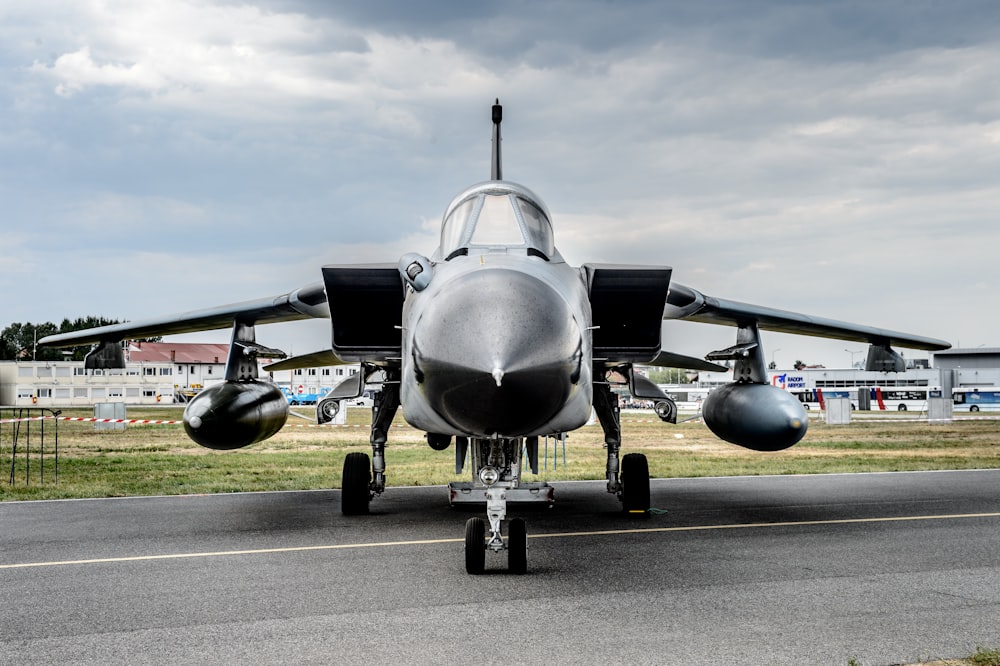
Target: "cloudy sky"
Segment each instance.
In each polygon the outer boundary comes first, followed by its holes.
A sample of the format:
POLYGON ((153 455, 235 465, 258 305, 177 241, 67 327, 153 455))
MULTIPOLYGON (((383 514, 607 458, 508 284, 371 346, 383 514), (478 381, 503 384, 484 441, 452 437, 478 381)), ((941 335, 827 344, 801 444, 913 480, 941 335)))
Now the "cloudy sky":
MULTIPOLYGON (((465 186, 489 177, 490 105, 497 96, 504 105, 504 175, 540 193, 553 214, 557 244, 568 261, 671 264, 675 280, 717 296, 939 337, 964 347, 1000 346, 1000 219, 1000 5, 990 0, 934 2, 653 1, 567 0, 548 2, 393 2, 149 0, 145 2, 18 0, 0 5, 0 212, 3 222, 0 287, 5 295, 0 325, 92 315, 134 319, 277 294, 319 279, 321 264, 395 260, 406 251, 432 252, 445 205, 465 186)), ((784 367, 797 359, 845 367, 863 346, 767 334, 767 357, 784 367)), ((257 339, 298 354, 321 348, 329 337, 323 321, 262 328, 257 339)), ((676 323, 665 328, 674 350, 699 355, 734 342, 733 330, 676 323)))

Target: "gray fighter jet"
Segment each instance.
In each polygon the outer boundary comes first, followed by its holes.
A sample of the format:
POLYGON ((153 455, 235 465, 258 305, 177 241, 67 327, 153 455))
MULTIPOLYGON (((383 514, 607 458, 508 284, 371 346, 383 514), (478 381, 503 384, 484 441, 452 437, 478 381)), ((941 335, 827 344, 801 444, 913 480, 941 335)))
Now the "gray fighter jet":
POLYGON ((272 371, 346 363, 359 363, 362 371, 346 379, 316 406, 319 422, 329 421, 344 400, 359 396, 370 381, 382 384, 374 403, 370 439, 373 454, 350 453, 343 462, 342 511, 346 514, 367 514, 371 500, 385 491, 385 446, 390 425, 400 405, 407 423, 425 432, 429 446, 440 451, 454 444, 456 472, 471 469, 472 482, 450 484, 451 501, 486 503, 487 519, 472 517, 466 524, 465 563, 468 573, 482 573, 487 552, 508 552, 508 570, 522 574, 527 568, 525 521, 507 517, 507 502, 552 502, 552 487, 520 479, 526 465, 537 474, 539 438, 566 433, 586 424, 594 412, 603 429, 607 452, 607 491, 619 497, 627 514, 646 516, 650 504, 648 463, 641 453, 621 454, 621 429, 615 384, 625 385, 634 397, 653 400, 662 420, 676 423, 676 405, 633 367, 640 365, 722 370, 717 361, 734 360, 734 382, 711 392, 703 406, 704 421, 721 439, 756 450, 776 451, 797 443, 807 431, 807 413, 791 394, 768 384, 759 333, 761 329, 869 343, 868 369, 902 370, 902 359, 891 346, 928 350, 948 349, 945 341, 714 298, 672 281, 671 267, 591 264, 568 266, 556 248, 549 210, 530 189, 502 178, 500 131, 502 112, 499 102, 492 107, 493 131, 491 179, 466 189, 451 201, 443 217, 439 247, 429 256, 408 253, 395 264, 324 265, 321 281, 276 297, 47 337, 40 344, 61 347, 95 344, 85 363, 89 367, 124 367, 121 340, 222 328, 233 328, 225 382, 200 392, 183 413, 186 432, 195 442, 213 449, 236 449, 270 437, 284 426, 289 407, 279 387, 258 377, 258 358, 285 355, 255 342, 256 325, 312 318, 331 319, 331 349, 271 364, 272 371), (661 349, 661 323, 666 318, 735 326, 736 345, 696 360, 661 349))

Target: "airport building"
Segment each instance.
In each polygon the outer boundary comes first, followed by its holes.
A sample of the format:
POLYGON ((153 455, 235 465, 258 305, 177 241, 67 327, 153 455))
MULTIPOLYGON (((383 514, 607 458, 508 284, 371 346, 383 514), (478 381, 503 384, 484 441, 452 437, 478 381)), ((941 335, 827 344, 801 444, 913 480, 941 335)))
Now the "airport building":
POLYGON ((175 400, 175 369, 172 363, 127 363, 125 368, 109 369, 85 369, 82 362, 66 361, 45 362, 41 361, 0 361, 0 403, 4 406, 27 407, 50 407, 89 406, 97 403, 118 402, 139 405, 172 404, 175 400))
MULTIPOLYGON (((223 381, 229 345, 192 343, 131 343, 125 351, 125 368, 109 369, 85 369, 82 361, 0 361, 0 405, 20 407, 56 407, 89 406, 99 403, 118 402, 133 405, 169 404, 186 402, 204 388, 223 381)), ((261 359, 260 376, 276 383, 289 395, 322 395, 345 377, 358 372, 358 365, 350 365, 291 370, 273 373, 266 371, 272 359, 261 359)))
MULTIPOLYGON (((122 402, 135 405, 169 404, 186 401, 202 389, 224 380, 228 345, 191 343, 131 343, 126 351, 126 367, 121 369, 85 369, 81 361, 0 361, 0 405, 24 407, 86 406, 107 402, 122 402)), ((913 394, 939 390, 943 396, 965 391, 988 394, 988 387, 1000 387, 1000 348, 960 348, 933 353, 930 367, 913 367, 899 373, 873 372, 849 368, 804 368, 796 370, 768 370, 768 377, 772 385, 794 392, 803 392, 803 402, 814 402, 817 388, 832 396, 859 388, 866 387, 899 392, 908 390, 913 394)), ((357 364, 267 372, 272 359, 261 359, 260 376, 274 382, 292 398, 321 396, 345 378, 360 371, 357 364)), ((686 388, 696 397, 691 399, 692 405, 712 389, 733 381, 732 372, 700 372, 696 383, 686 388)), ((687 398, 677 395, 681 402, 688 402, 687 398)))

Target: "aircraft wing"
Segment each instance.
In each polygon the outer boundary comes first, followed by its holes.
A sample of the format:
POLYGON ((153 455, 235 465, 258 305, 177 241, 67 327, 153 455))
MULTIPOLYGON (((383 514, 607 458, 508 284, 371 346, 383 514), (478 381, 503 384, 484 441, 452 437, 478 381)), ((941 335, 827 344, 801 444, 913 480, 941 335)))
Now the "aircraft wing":
POLYGON ((707 296, 692 288, 671 282, 663 319, 680 319, 695 322, 737 326, 755 322, 761 330, 837 339, 881 345, 896 345, 907 348, 933 351, 947 349, 951 346, 948 342, 937 339, 782 310, 707 296))
POLYGON ((275 372, 298 369, 308 369, 328 366, 345 365, 353 363, 351 362, 343 361, 331 350, 323 350, 278 361, 271 363, 264 367, 264 371, 275 372))
POLYGON ((38 341, 44 346, 65 347, 99 343, 104 341, 143 338, 233 327, 235 321, 251 324, 267 324, 314 318, 329 318, 330 314, 323 283, 314 283, 280 296, 247 301, 156 318, 99 327, 49 336, 38 341))
POLYGON ((691 370, 725 372, 728 368, 705 360, 686 356, 669 352, 661 351, 654 359, 641 365, 691 370))

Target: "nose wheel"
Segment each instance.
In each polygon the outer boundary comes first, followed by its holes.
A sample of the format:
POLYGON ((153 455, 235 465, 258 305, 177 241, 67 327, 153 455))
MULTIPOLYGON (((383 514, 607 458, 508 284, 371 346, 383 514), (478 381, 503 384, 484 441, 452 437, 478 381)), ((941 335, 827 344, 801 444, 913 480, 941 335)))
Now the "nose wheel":
POLYGON ((479 517, 469 518, 466 524, 465 541, 465 561, 467 573, 473 575, 478 575, 484 573, 486 548, 485 539, 485 520, 479 517))
POLYGON ((483 574, 485 570, 485 556, 487 549, 498 553, 507 549, 508 559, 508 570, 511 574, 522 575, 527 572, 527 533, 525 520, 516 517, 507 522, 508 537, 505 544, 499 532, 492 532, 488 541, 486 537, 486 521, 479 517, 469 518, 466 524, 465 541, 465 561, 467 573, 473 575, 483 574))

